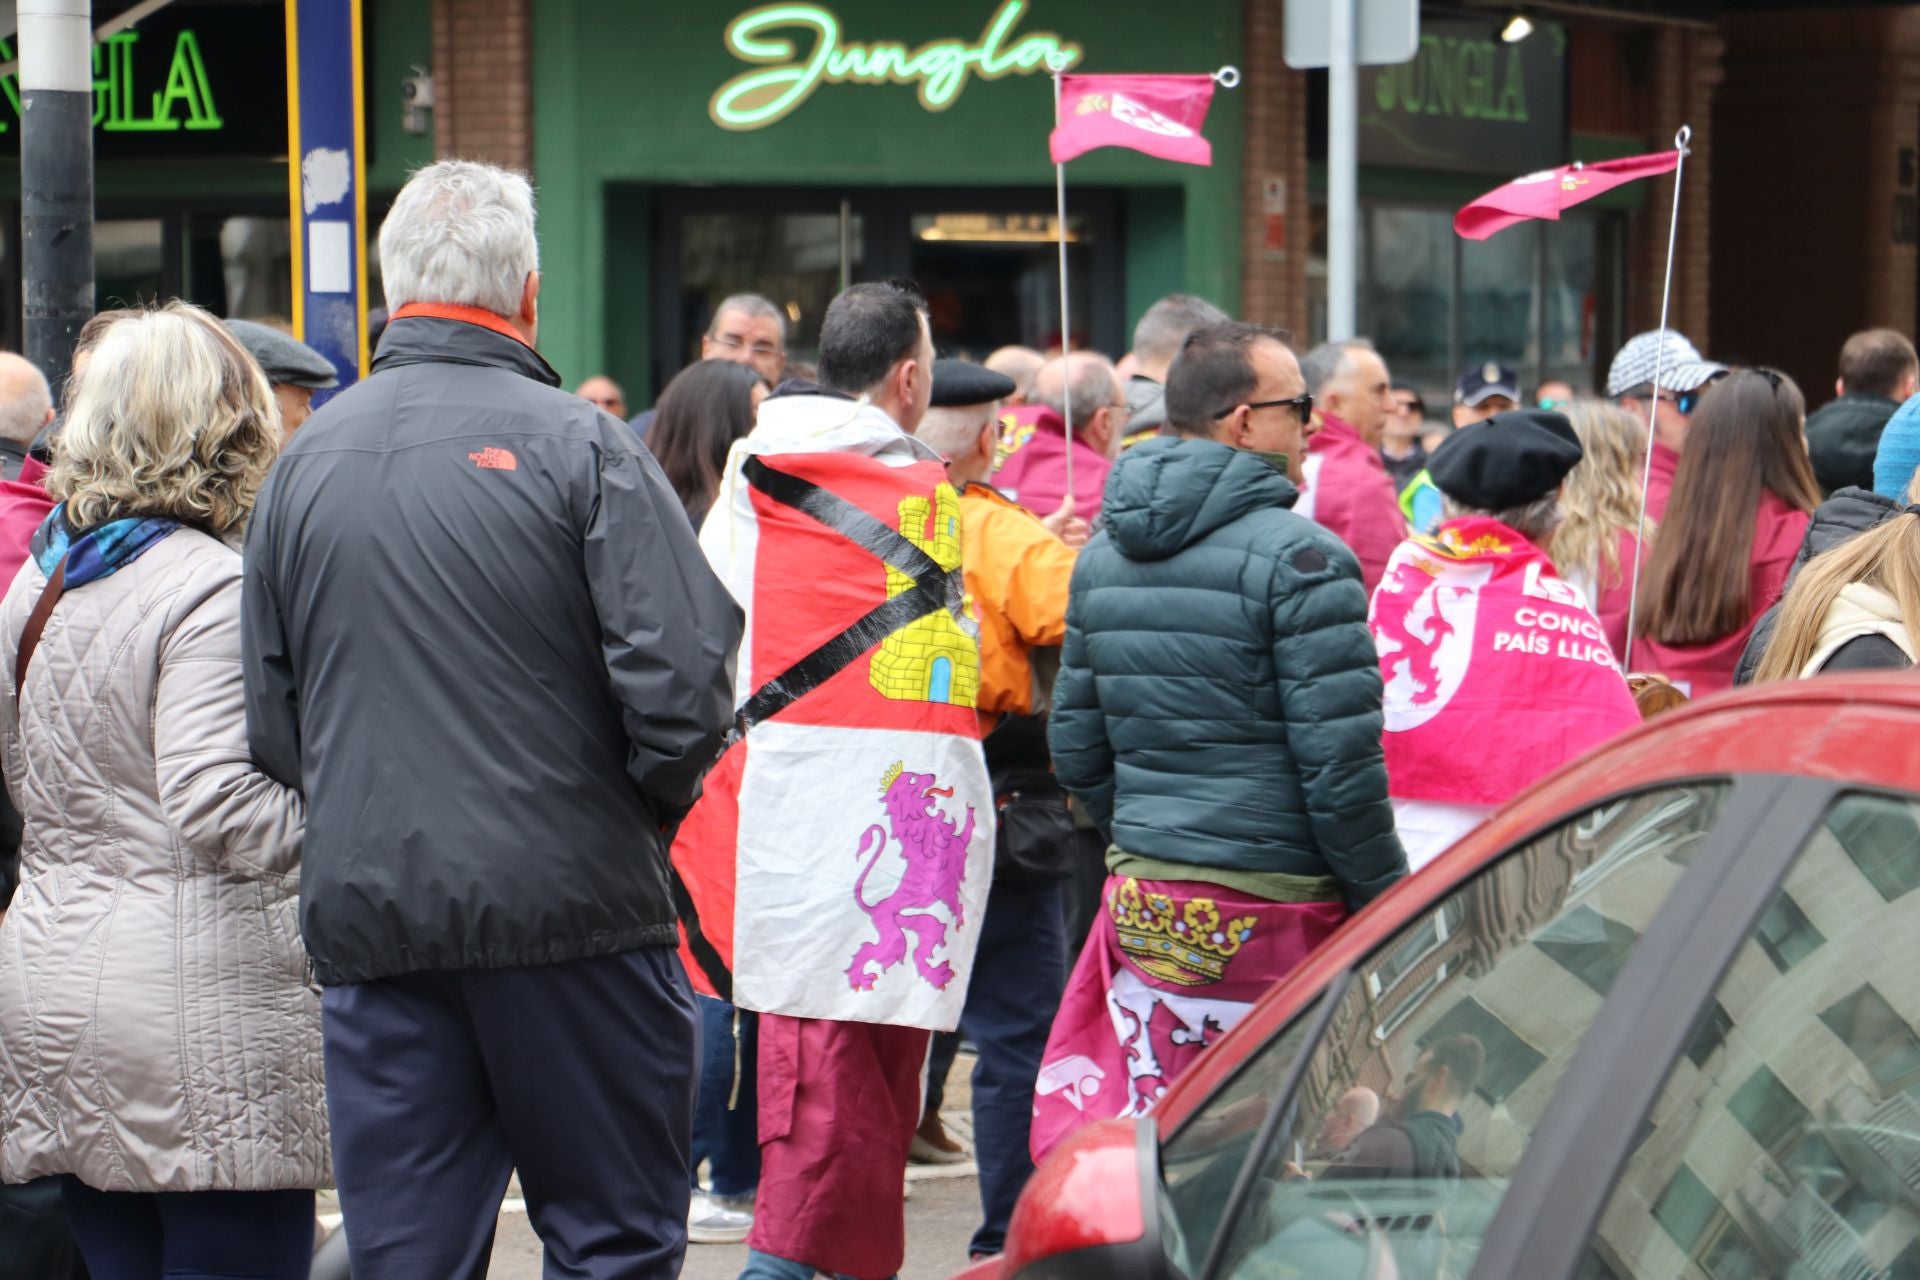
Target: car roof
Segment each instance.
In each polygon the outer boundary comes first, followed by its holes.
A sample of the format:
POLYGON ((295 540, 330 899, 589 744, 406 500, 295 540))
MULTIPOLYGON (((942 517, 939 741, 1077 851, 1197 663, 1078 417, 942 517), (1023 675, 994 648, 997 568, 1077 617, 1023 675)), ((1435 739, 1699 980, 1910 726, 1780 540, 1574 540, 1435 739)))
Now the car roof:
POLYGON ((1767 684, 1713 697, 1657 718, 1610 741, 1523 792, 1427 867, 1393 887, 1265 994, 1244 1019, 1175 1081, 1153 1112, 1162 1136, 1170 1134, 1265 1042, 1288 1024, 1335 976, 1355 965, 1424 911, 1529 836, 1612 796, 1685 779, 1763 774, 1819 778, 1871 787, 1920 792, 1920 676, 1900 672, 1826 676, 1767 684))

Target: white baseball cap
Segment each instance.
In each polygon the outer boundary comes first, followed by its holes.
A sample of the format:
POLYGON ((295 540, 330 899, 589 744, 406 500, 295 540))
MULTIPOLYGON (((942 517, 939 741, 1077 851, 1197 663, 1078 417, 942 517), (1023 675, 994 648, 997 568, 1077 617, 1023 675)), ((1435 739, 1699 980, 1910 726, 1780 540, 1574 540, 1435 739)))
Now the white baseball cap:
POLYGON ((1658 388, 1678 394, 1697 389, 1715 377, 1728 372, 1727 366, 1704 359, 1688 339, 1671 329, 1643 332, 1630 339, 1618 352, 1609 369, 1606 389, 1608 397, 1617 397, 1635 389, 1655 382, 1657 366, 1658 388))

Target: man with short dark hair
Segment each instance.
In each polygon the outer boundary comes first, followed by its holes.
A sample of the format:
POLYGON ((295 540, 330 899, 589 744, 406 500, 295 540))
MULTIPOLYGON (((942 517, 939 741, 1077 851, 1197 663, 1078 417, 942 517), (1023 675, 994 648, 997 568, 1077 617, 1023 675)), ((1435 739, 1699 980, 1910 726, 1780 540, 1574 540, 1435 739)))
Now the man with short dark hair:
POLYGON ((1388 558, 1407 530, 1395 487, 1378 452, 1388 415, 1394 407, 1388 368, 1377 351, 1365 338, 1320 344, 1299 361, 1308 394, 1313 396, 1319 423, 1310 440, 1297 511, 1328 529, 1351 549, 1359 561, 1365 588, 1370 591, 1378 582, 1388 558))
POLYGON ((1123 450, 1158 434, 1166 421, 1164 381, 1186 338, 1199 327, 1227 322, 1230 317, 1218 307, 1197 295, 1181 293, 1164 296, 1149 307, 1136 324, 1133 336, 1134 369, 1126 384, 1126 397, 1131 413, 1122 446, 1123 450))
POLYGON ((734 445, 701 539, 709 560, 748 614, 735 680, 735 734, 674 844, 688 959, 705 990, 760 1014, 757 1081, 762 1162, 745 1276, 811 1280, 816 1270, 874 1280, 896 1273, 905 1256, 902 1192, 910 1143, 918 1123, 930 1030, 952 1030, 964 1004, 992 868, 993 800, 979 741, 979 628, 965 602, 961 506, 937 454, 910 436, 930 405, 932 352, 925 302, 909 281, 854 285, 827 307, 820 334, 819 385, 787 382, 761 405, 754 431, 734 445))
POLYGON ((1049 739, 1059 780, 1112 836, 1105 899, 1051 1032, 1035 1100, 1034 1149, 1038 1157, 1090 1120, 1146 1112, 1181 1070, 1348 916, 1404 874, 1406 861, 1394 833, 1382 749, 1381 678, 1369 635, 1358 561, 1337 537, 1293 512, 1312 404, 1296 362, 1277 330, 1231 323, 1197 329, 1168 374, 1165 405, 1176 436, 1147 441, 1122 455, 1110 477, 1104 527, 1083 550, 1074 575, 1049 739))
POLYGON ((1840 352, 1836 398, 1809 416, 1806 423, 1807 445, 1817 481, 1825 496, 1848 486, 1872 489, 1873 466, 1880 436, 1895 409, 1914 394, 1920 378, 1920 359, 1912 342, 1895 330, 1882 328, 1853 333, 1840 352))

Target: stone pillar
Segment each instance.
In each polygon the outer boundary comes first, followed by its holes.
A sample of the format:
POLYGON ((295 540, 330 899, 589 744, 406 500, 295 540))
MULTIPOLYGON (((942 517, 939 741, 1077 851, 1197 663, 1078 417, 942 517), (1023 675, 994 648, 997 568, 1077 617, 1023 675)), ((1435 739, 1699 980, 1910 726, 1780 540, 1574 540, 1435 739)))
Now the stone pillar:
POLYGON ((1283 56, 1282 6, 1275 0, 1257 0, 1245 6, 1245 45, 1240 92, 1245 96, 1245 134, 1243 162, 1241 319, 1289 329, 1302 350, 1308 339, 1306 276, 1310 208, 1307 186, 1307 76, 1286 66, 1283 56), (1276 181, 1285 188, 1277 223, 1270 221, 1271 185, 1276 181), (1270 244, 1269 229, 1277 233, 1283 248, 1270 244))
POLYGON ((437 157, 483 160, 531 173, 532 166, 531 78, 531 0, 432 0, 432 22, 436 100, 434 120, 437 157))

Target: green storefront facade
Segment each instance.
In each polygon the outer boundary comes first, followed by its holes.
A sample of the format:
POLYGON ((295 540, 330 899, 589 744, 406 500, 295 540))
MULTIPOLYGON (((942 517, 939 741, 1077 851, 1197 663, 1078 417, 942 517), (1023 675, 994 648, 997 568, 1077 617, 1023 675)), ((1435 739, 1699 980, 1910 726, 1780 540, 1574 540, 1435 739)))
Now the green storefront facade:
MULTIPOLYGON (((1057 44, 1086 72, 1207 72, 1238 62, 1244 27, 1239 3, 1203 3, 1175 20, 1133 21, 1099 0, 1010 0, 999 7, 904 5, 887 0, 833 0, 820 4, 669 6, 628 0, 541 0, 532 7, 534 166, 539 188, 543 278, 541 346, 569 380, 604 371, 625 382, 632 403, 644 404, 689 351, 717 291, 755 287, 789 309, 800 355, 843 268, 854 279, 898 273, 924 278, 948 347, 1058 339, 1058 305, 1046 293, 1055 189, 1046 147, 1054 105, 1046 71, 1020 67, 1057 44), (768 72, 770 85, 736 112, 721 91, 739 76, 768 72), (787 95, 802 99, 772 120, 745 119, 787 95)), ((1170 164, 1123 152, 1095 153, 1068 166, 1069 229, 1076 239, 1072 335, 1112 351, 1143 308, 1164 292, 1186 288, 1233 307, 1239 294, 1242 111, 1233 91, 1218 93, 1207 126, 1215 163, 1209 168, 1170 164)))

